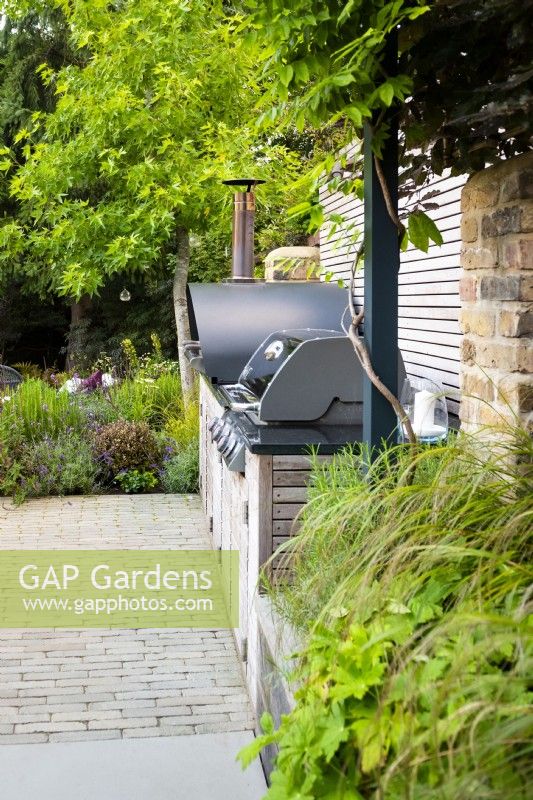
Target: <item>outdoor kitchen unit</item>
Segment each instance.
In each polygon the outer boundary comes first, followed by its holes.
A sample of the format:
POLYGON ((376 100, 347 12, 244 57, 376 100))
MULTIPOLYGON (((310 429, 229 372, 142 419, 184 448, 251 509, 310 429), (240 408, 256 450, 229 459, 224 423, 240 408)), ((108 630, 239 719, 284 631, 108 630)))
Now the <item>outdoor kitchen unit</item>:
MULTIPOLYGON (((305 503, 311 470, 311 450, 323 461, 349 444, 362 441, 363 370, 343 327, 348 305, 347 290, 335 284, 317 281, 253 281, 253 204, 248 196, 246 209, 234 203, 234 228, 233 279, 219 284, 189 284, 187 292, 191 340, 184 349, 191 364, 200 374, 200 489, 215 548, 240 550, 240 626, 236 633, 237 644, 245 661, 251 598, 255 592, 260 567, 296 529, 295 520, 305 503)), ((250 195, 256 181, 237 181, 250 191, 236 193, 239 203, 244 202, 240 195, 250 195)), ((400 388, 405 373, 400 359, 400 388)))

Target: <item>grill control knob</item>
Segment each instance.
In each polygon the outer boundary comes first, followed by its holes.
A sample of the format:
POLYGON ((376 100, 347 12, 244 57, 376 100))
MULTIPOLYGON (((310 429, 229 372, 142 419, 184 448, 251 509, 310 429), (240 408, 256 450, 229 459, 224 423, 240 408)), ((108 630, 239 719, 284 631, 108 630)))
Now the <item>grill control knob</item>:
POLYGON ((235 433, 231 432, 221 440, 221 450, 223 455, 227 455, 231 450, 234 446, 236 440, 235 433))
POLYGON ((235 449, 238 443, 238 441, 237 437, 233 434, 231 437, 225 450, 225 455, 229 456, 235 449))
POLYGON ((220 438, 221 438, 225 431, 225 426, 223 422, 219 421, 217 425, 214 428, 212 432, 212 438, 213 442, 218 442, 220 438))
POLYGON ((229 441, 231 436, 231 432, 224 432, 217 444, 218 448, 221 452, 225 449, 229 441))

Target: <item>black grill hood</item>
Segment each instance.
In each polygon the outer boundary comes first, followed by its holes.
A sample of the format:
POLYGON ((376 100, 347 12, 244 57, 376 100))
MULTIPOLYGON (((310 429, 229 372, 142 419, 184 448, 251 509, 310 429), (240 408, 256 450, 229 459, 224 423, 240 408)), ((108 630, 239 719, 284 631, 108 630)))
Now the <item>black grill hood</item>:
POLYGON ((199 341, 201 349, 205 374, 215 383, 236 383, 244 366, 261 342, 274 331, 292 328, 317 328, 342 331, 341 321, 348 302, 347 289, 331 284, 319 282, 291 282, 287 281, 267 283, 259 282, 249 283, 189 284, 187 288, 188 313, 192 339, 199 341))

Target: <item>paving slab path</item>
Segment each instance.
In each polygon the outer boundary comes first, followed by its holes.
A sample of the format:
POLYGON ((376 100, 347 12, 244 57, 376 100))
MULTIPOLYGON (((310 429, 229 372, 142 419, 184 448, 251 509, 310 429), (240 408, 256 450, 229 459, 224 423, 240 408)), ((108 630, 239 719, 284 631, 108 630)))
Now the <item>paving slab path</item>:
MULTIPOLYGON (((4 761, 9 764, 6 745, 42 744, 63 743, 171 737, 195 735, 192 745, 200 755, 207 735, 240 734, 249 740, 253 726, 253 717, 231 631, 182 629, 126 630, 101 629, 27 630, 0 630, 0 772, 5 774, 4 761)), ((8 500, 0 499, 0 549, 208 549, 210 545, 206 522, 198 496, 152 494, 55 498, 29 501, 17 508, 8 500)), ((238 786, 242 775, 232 759, 228 766, 238 786)), ((173 744, 174 752, 185 752, 191 741, 173 744)), ((100 792, 91 796, 106 800, 108 796, 100 792)), ((40 791, 40 800, 47 800, 47 795, 40 791)), ((261 795, 249 793, 250 800, 261 795)))

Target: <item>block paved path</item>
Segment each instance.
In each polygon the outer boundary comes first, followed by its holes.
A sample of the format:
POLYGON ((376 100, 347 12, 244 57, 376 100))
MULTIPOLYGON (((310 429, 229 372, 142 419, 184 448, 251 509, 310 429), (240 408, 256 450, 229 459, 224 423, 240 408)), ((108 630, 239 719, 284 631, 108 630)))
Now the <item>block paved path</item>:
MULTIPOLYGON (((178 629, 154 630, 0 630, 0 745, 177 736, 189 734, 215 734, 253 730, 253 719, 231 631, 178 629)), ((0 498, 0 549, 202 549, 210 547, 206 523, 198 496, 152 494, 59 498, 32 500, 17 508, 4 498, 0 498)))

